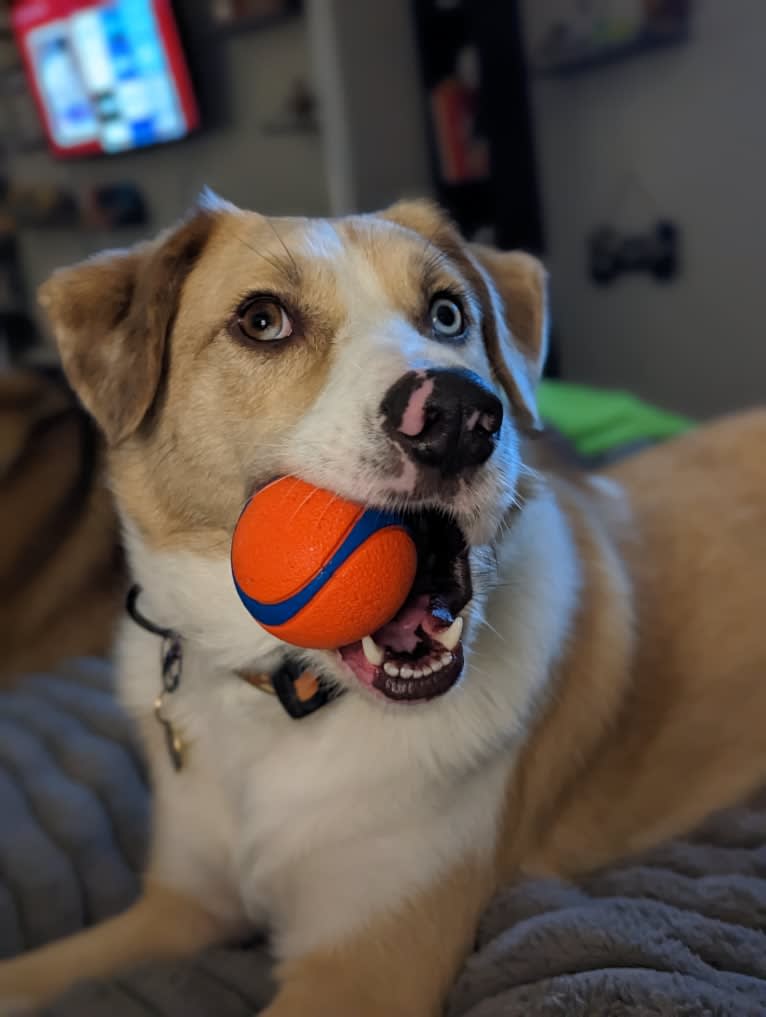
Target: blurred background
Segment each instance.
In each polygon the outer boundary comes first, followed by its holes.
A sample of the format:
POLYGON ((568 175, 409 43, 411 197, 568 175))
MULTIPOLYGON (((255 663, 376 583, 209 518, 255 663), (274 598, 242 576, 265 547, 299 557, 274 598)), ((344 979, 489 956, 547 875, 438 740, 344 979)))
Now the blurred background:
POLYGON ((404 195, 429 194, 443 202, 468 234, 540 252, 551 269, 554 348, 548 372, 569 380, 625 387, 672 410, 704 416, 760 400, 766 376, 760 255, 766 230, 766 123, 761 107, 766 81, 766 4, 758 0, 329 0, 81 0, 19 0, 5 9, 0 39, 1 354, 6 362, 52 355, 34 309, 34 289, 53 268, 102 248, 129 243, 175 220, 205 183, 233 201, 267 213, 321 215, 373 209, 404 195))
POLYGON ((176 221, 206 184, 233 202, 270 214, 335 215, 376 209, 401 197, 430 195, 445 205, 467 236, 540 254, 551 270, 552 345, 539 400, 544 420, 587 466, 599 465, 715 414, 763 401, 766 376, 762 251, 766 234, 766 119, 761 108, 766 87, 765 0, 176 0, 15 0, 0 9, 0 679, 81 653, 107 653, 125 584, 116 518, 104 484, 102 441, 57 372, 55 349, 35 306, 35 290, 53 269, 105 248, 128 245, 176 221))
MULTIPOLYGON (((206 184, 233 202, 269 214, 327 216, 376 209, 402 197, 428 195, 443 203, 469 237, 538 253, 550 268, 552 343, 539 405, 558 449, 588 467, 599 466, 718 414, 765 400, 766 372, 764 248, 766 244, 766 0, 175 0, 0 0, 0 827, 0 957, 12 955, 120 910, 135 896, 146 842, 146 777, 126 721, 112 700, 111 643, 129 583, 114 506, 106 485, 102 439, 57 370, 56 353, 35 305, 35 288, 57 267, 155 234, 181 216, 206 184)), ((122 993, 132 1012, 142 993, 122 993)), ((75 1003, 69 1013, 93 1012, 75 1003)))

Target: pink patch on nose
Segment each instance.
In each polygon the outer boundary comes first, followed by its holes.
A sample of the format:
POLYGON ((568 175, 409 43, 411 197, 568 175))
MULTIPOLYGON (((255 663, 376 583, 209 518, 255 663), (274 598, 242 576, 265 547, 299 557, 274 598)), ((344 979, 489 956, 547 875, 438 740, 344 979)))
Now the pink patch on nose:
POLYGON ((409 437, 415 437, 423 431, 426 422, 425 411, 425 405, 434 388, 434 380, 431 378, 424 381, 412 392, 398 428, 400 432, 409 437))
POLYGON ((468 431, 472 431, 476 425, 479 420, 480 414, 480 410, 476 410, 471 413, 471 415, 466 419, 465 426, 468 431))

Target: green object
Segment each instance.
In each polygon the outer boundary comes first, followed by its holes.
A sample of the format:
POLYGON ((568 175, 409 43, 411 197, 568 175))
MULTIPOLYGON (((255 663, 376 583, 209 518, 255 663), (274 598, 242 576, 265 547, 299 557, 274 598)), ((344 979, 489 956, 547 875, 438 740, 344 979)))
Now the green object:
POLYGON ((659 409, 626 392, 606 390, 565 382, 546 380, 541 383, 538 392, 538 403, 541 416, 545 422, 558 430, 573 443, 580 454, 588 456, 598 455, 618 447, 649 440, 661 440, 675 436, 693 427, 694 423, 691 419, 659 409))

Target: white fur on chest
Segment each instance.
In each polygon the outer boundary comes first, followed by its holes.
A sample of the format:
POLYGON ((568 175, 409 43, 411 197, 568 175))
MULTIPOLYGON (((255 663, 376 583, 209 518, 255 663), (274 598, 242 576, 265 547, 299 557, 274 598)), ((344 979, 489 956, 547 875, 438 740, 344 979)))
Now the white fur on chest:
MULTIPOLYGON (((554 508, 540 508, 545 539, 518 541, 501 558, 500 584, 489 604, 490 627, 478 622, 465 680, 444 698, 415 708, 381 704, 354 690, 306 719, 292 721, 274 698, 252 688, 232 673, 235 668, 277 665, 279 645, 247 616, 235 596, 226 562, 205 560, 191 555, 150 553, 128 532, 135 573, 147 591, 141 606, 150 617, 187 635, 182 687, 171 698, 169 713, 188 743, 188 764, 180 775, 172 771, 160 740, 151 751, 155 791, 153 852, 150 875, 200 899, 204 905, 237 923, 268 920, 275 932, 277 953, 284 957, 339 941, 372 917, 428 885, 469 856, 492 852, 508 779, 531 699, 543 682, 567 624, 577 582, 572 551, 554 508)), ((121 693, 132 712, 146 716, 159 689, 159 640, 127 622, 121 640, 121 693)))

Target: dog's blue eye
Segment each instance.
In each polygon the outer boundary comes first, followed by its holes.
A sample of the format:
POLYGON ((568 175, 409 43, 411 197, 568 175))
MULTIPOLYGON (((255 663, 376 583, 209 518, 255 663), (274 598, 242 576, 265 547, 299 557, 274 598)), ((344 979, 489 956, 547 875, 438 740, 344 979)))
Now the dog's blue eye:
POLYGON ((455 338, 461 336, 464 330, 464 319, 460 305, 455 300, 445 296, 434 298, 431 304, 430 311, 431 323, 436 336, 442 338, 455 338))

